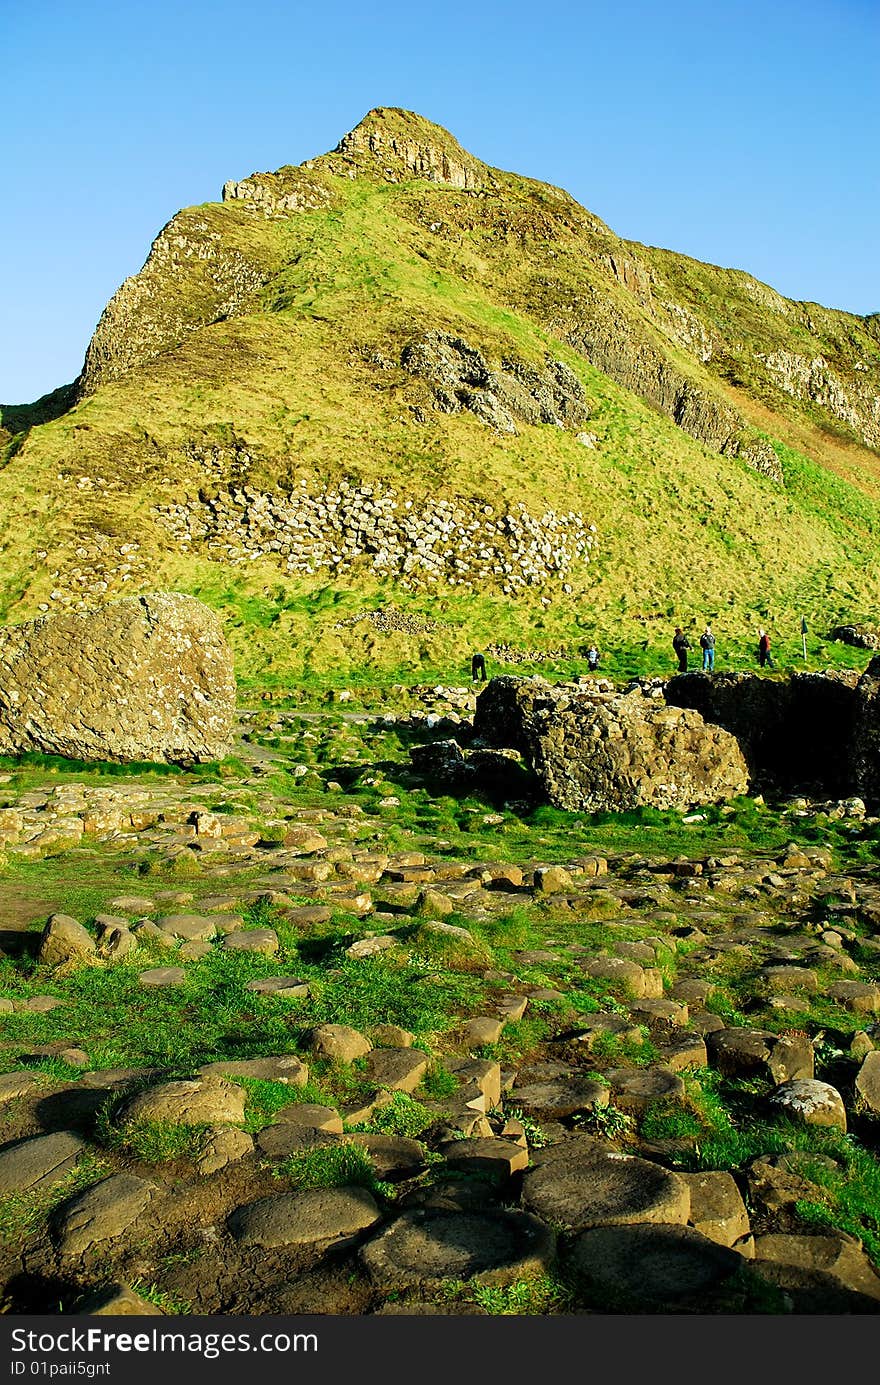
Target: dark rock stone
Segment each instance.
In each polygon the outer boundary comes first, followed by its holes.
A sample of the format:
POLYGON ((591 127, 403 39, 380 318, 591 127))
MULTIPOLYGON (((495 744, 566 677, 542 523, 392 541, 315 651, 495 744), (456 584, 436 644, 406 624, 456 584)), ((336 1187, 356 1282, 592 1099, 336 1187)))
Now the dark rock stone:
POLYGON ((244 1245, 265 1248, 333 1242, 348 1239, 374 1224, 381 1215, 373 1198, 365 1189, 353 1187, 317 1188, 294 1194, 278 1194, 238 1208, 229 1216, 228 1225, 235 1240, 244 1245))
POLYGON ((533 1157, 533 1167, 525 1172, 523 1182, 522 1205, 544 1218, 576 1229, 601 1224, 646 1222, 670 1224, 686 1223, 691 1209, 688 1186, 675 1174, 651 1162, 628 1155, 607 1152, 596 1142, 580 1145, 567 1139, 559 1144, 536 1152, 533 1157))
POLYGON ((688 1227, 665 1225, 617 1225, 594 1227, 581 1233, 573 1245, 568 1260, 569 1270, 593 1291, 603 1297, 609 1296, 635 1308, 646 1302, 656 1306, 692 1301, 697 1304, 720 1289, 742 1269, 742 1259, 738 1253, 711 1240, 688 1227))
POLYGON ((556 1242, 551 1229, 533 1216, 511 1211, 460 1212, 452 1214, 422 1210, 405 1213, 360 1250, 360 1258, 374 1284, 386 1289, 435 1284, 449 1278, 488 1284, 506 1284, 546 1272, 553 1260, 556 1242))
POLYGON ((783 791, 807 790, 833 795, 845 794, 850 783, 849 751, 857 714, 856 674, 846 671, 823 673, 797 673, 779 681, 755 673, 681 674, 669 680, 664 693, 669 704, 698 711, 706 721, 724 728, 736 737, 755 782, 769 781, 783 791))

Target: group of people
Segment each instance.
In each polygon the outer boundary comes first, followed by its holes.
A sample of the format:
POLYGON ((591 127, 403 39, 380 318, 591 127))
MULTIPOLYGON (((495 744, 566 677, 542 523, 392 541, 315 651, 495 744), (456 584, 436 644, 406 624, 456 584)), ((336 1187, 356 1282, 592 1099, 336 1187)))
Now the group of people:
MULTIPOLYGON (((699 647, 702 653, 701 667, 704 672, 714 672, 716 640, 711 627, 708 622, 699 638, 699 647)), ((688 672, 688 653, 692 647, 690 640, 680 627, 676 627, 672 642, 672 646, 678 658, 678 673, 688 672)), ((757 658, 760 667, 774 667, 770 651, 770 637, 762 627, 758 633, 757 658)), ((471 677, 473 682, 487 681, 485 656, 481 653, 474 653, 471 662, 471 677)), ((594 672, 598 669, 600 657, 596 644, 591 644, 585 653, 589 671, 594 672)))
MULTIPOLYGON (((714 671, 715 663, 715 635, 708 623, 699 638, 699 646, 702 652, 702 670, 708 672, 714 671)), ((680 627, 676 627, 672 645, 678 659, 678 672, 688 672, 688 652, 692 647, 689 638, 680 627)), ((759 667, 774 667, 770 651, 770 637, 762 627, 758 632, 759 636, 757 650, 759 667)))

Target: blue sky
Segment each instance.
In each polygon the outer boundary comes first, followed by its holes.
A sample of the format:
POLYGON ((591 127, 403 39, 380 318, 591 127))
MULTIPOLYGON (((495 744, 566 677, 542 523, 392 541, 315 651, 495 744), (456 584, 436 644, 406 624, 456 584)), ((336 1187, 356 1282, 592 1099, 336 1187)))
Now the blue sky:
POLYGON ((786 294, 861 313, 879 310, 880 0, 700 0, 558 0, 552 5, 374 0, 374 4, 209 0, 0 0, 0 39, 4 54, 0 143, 4 193, 0 229, 0 401, 23 402, 75 377, 99 312, 123 278, 139 269, 158 230, 181 206, 219 198, 223 181, 324 153, 374 105, 406 106, 448 127, 466 148, 490 163, 562 185, 624 236, 748 270, 786 294))

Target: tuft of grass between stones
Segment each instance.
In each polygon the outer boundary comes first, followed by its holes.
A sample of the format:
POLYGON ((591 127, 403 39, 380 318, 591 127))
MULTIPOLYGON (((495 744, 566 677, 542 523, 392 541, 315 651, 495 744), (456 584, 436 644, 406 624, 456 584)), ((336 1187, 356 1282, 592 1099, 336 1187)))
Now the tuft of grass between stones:
POLYGON ((381 1134, 410 1138, 416 1138, 435 1122, 436 1115, 409 1094, 401 1092, 394 1092, 389 1103, 374 1110, 368 1121, 360 1125, 352 1126, 351 1130, 363 1130, 381 1134))
POLYGON ((161 1288, 154 1282, 149 1283, 139 1278, 132 1280, 131 1285, 133 1291, 168 1315, 176 1315, 187 1316, 193 1313, 192 1305, 185 1299, 161 1288))
POLYGON ((576 1294, 572 1285, 559 1275, 549 1274, 519 1280, 507 1285, 497 1286, 468 1283, 464 1281, 452 1279, 444 1281, 439 1288, 440 1295, 446 1302, 475 1304, 494 1316, 540 1316, 569 1312, 576 1304, 576 1294))
POLYGON ((192 1125, 142 1119, 122 1126, 114 1118, 115 1103, 110 1101, 99 1109, 95 1123, 95 1135, 100 1144, 116 1153, 129 1155, 148 1163, 164 1163, 181 1159, 196 1160, 201 1152, 208 1127, 205 1123, 192 1125))
POLYGON ((358 1145, 343 1142, 311 1150, 283 1161, 278 1167, 278 1175, 286 1179, 292 1189, 297 1191, 325 1187, 354 1186, 362 1187, 371 1192, 384 1193, 389 1186, 379 1179, 367 1151, 358 1145))

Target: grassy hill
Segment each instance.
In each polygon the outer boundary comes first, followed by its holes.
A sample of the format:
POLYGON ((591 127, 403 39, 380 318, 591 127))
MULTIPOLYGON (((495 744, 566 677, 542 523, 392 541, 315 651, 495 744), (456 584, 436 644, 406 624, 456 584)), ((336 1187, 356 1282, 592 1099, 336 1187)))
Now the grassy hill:
POLYGON ((121 287, 98 324, 80 380, 33 405, 1 410, 0 618, 14 622, 61 604, 81 605, 163 585, 198 594, 226 618, 243 682, 250 687, 461 676, 472 644, 573 649, 595 637, 613 668, 667 667, 672 626, 715 622, 721 662, 748 658, 757 624, 770 625, 784 656, 798 653, 801 614, 817 634, 839 620, 870 620, 880 601, 880 323, 787 300, 747 275, 623 241, 561 190, 486 167, 437 127, 406 111, 372 111, 332 154, 225 187, 224 201, 179 212, 157 237, 143 271, 121 287), (382 567, 371 530, 339 549, 340 482, 407 513, 430 517, 447 500, 458 526, 438 541, 439 569, 382 567), (468 520, 477 546, 510 544, 511 520, 533 525, 550 564, 564 516, 596 529, 593 548, 513 587, 496 555, 463 577, 454 564, 468 520), (297 538, 305 498, 332 556, 309 570, 284 550, 297 538), (579 423, 553 414, 554 361, 572 371, 579 423), (460 380, 411 366, 425 343, 465 365, 460 380), (385 631, 356 616, 393 605, 407 613, 410 628, 385 631), (268 518, 256 543, 255 522, 265 499, 268 518), (503 533, 487 540, 482 526, 498 522, 503 533))

